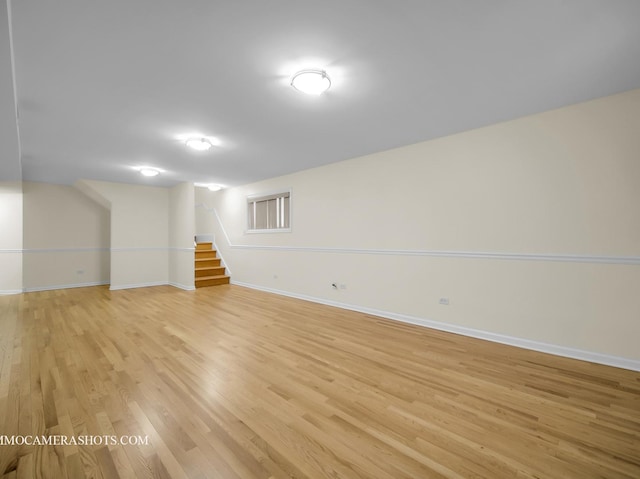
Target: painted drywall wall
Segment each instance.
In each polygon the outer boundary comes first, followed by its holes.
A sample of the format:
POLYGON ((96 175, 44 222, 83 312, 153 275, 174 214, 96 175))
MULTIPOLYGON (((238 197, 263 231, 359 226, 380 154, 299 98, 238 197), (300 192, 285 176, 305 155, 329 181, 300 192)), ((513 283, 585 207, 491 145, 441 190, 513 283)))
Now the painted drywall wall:
POLYGON ((165 188, 152 187, 88 180, 78 181, 78 187, 84 191, 89 190, 104 199, 103 204, 110 204, 111 209, 110 240, 111 248, 110 279, 111 289, 120 289, 165 284, 169 284, 169 190, 165 188))
POLYGON ((22 268, 23 228, 23 205, 22 186, 21 182, 0 182, 0 294, 16 294, 22 292, 23 285, 22 268))
POLYGON ((23 263, 24 289, 28 291, 108 284, 110 277, 110 256, 109 252, 110 234, 110 218, 109 211, 89 198, 72 186, 30 182, 23 182, 24 214, 23 219, 24 241, 23 263))
POLYGON ((183 183, 169 189, 169 280, 170 284, 183 289, 190 290, 195 289, 194 282, 194 238, 195 234, 194 187, 192 183, 183 183))
POLYGON ((604 362, 640 365, 637 339, 640 335, 640 213, 640 134, 640 89, 440 139, 383 152, 216 193, 196 190, 196 229, 199 234, 214 233, 219 250, 232 271, 234 282, 417 322, 464 332, 483 332, 489 337, 541 347, 547 345, 579 357, 583 352, 602 357, 604 362), (292 233, 246 234, 246 196, 292 188, 292 233))

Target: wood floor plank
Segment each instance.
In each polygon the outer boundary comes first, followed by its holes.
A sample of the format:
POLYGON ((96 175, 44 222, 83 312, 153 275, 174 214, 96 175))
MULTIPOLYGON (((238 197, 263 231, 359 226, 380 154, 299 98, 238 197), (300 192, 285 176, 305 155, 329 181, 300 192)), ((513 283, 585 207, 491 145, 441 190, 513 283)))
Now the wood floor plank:
POLYGON ((33 445, 0 445, 0 477, 138 478, 313 479, 515 478, 538 479, 637 479, 640 475, 640 373, 529 351, 230 285, 185 292, 168 286, 117 291, 102 287, 50 291, 0 297, 0 436, 33 435, 107 439, 96 444, 33 445))

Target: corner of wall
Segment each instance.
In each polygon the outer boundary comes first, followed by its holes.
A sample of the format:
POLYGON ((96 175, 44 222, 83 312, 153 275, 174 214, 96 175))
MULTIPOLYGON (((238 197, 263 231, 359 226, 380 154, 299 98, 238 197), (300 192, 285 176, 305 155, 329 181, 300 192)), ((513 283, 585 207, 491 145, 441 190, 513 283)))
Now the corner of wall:
POLYGON ((111 202, 105 197, 87 180, 77 180, 73 186, 77 189, 83 193, 88 197, 102 206, 108 210, 111 210, 111 202))
POLYGON ((23 198, 22 183, 18 181, 11 182, 0 182, 0 229, 1 233, 0 238, 0 294, 15 294, 23 292, 23 198))

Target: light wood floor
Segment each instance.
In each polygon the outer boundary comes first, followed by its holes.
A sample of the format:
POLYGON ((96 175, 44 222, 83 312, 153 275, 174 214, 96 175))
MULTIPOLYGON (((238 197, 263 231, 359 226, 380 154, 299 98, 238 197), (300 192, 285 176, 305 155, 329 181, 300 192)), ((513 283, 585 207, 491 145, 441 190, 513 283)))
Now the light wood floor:
POLYGON ((0 435, 61 435, 69 438, 90 435, 149 435, 149 446, 0 446, 0 478, 64 477, 281 478, 581 478, 640 478, 640 374, 490 343, 233 286, 221 286, 189 292, 163 287, 110 292, 106 287, 64 290, 0 297, 0 435))

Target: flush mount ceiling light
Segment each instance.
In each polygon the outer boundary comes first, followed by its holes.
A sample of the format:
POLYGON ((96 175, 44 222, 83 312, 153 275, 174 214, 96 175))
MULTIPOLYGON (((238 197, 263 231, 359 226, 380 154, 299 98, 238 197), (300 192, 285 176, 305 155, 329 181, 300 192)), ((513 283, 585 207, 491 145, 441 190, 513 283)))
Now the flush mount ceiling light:
POLYGON ((321 70, 303 70, 298 72, 292 77, 291 84, 295 89, 303 93, 311 95, 319 95, 328 90, 331 85, 331 80, 325 71, 321 70))
POLYGON ((224 187, 221 185, 215 184, 195 183, 195 186, 206 188, 207 188, 212 192, 221 190, 224 187))
POLYGON ((204 137, 198 138, 191 138, 187 139, 185 143, 188 147, 193 149, 197 151, 205 151, 210 149, 213 145, 212 141, 204 137))
POLYGON ((160 170, 154 168, 148 167, 143 167, 139 169, 139 171, 143 176, 150 177, 156 176, 160 174, 160 170))

